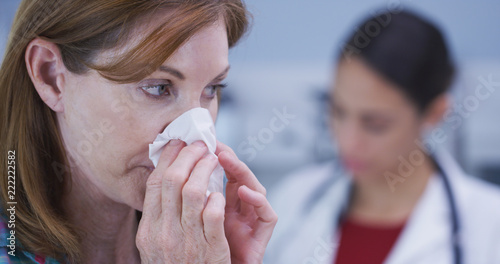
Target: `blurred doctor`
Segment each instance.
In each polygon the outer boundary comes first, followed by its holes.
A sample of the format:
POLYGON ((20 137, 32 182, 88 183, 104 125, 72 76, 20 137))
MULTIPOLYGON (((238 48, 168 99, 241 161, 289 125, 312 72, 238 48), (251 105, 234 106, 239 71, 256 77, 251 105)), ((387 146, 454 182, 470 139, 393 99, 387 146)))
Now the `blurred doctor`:
MULTIPOLYGON (((291 176, 270 194, 272 203, 280 218, 267 253, 267 263, 402 264, 406 263, 473 264, 500 264, 500 190, 465 174, 451 156, 436 147, 446 139, 445 131, 435 126, 444 121, 456 130, 462 124, 461 115, 450 110, 446 92, 453 78, 454 68, 442 34, 433 24, 409 12, 379 14, 364 21, 344 46, 336 70, 336 77, 330 92, 332 133, 338 145, 341 165, 329 164, 306 169, 291 176)), ((482 93, 488 93, 487 87, 483 87, 482 93)))

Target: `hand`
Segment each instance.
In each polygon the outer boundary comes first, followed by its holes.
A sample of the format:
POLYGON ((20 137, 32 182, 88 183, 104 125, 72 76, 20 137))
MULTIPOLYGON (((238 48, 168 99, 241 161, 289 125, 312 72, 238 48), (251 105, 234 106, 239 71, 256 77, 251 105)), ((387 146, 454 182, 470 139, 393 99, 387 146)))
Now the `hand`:
POLYGON ((225 232, 231 253, 231 260, 233 264, 244 263, 262 263, 266 247, 271 237, 274 228, 277 222, 277 217, 266 197, 266 190, 260 183, 255 176, 243 162, 239 160, 233 151, 227 146, 218 141, 216 154, 221 165, 225 170, 228 180, 226 188, 225 232))
POLYGON ((203 142, 196 142, 188 146, 180 140, 173 140, 167 144, 161 155, 158 165, 148 178, 142 217, 136 237, 136 244, 139 250, 142 263, 208 263, 225 264, 230 263, 230 256, 229 247, 224 232, 224 213, 225 199, 221 193, 213 193, 209 196, 205 207, 206 192, 210 175, 217 165, 217 159, 212 155, 205 155, 207 148, 203 142))

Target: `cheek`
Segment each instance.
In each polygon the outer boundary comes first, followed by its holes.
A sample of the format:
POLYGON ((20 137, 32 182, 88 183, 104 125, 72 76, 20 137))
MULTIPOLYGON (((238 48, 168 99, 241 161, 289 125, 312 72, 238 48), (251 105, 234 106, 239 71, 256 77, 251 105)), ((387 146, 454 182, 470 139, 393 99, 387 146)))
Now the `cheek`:
POLYGON ((158 125, 155 119, 148 113, 120 86, 107 86, 97 85, 97 81, 94 86, 88 85, 69 91, 65 103, 65 111, 59 120, 61 131, 66 147, 70 154, 74 164, 82 173, 77 175, 85 178, 113 200, 130 204, 136 207, 141 205, 142 197, 144 197, 145 183, 150 172, 146 167, 152 165, 148 157, 149 145, 157 135, 158 125))
POLYGON ((85 85, 82 87, 76 86, 73 88, 68 88, 64 99, 65 109, 63 115, 61 128, 63 137, 72 154, 78 156, 78 158, 89 161, 97 154, 101 151, 102 146, 106 138, 113 129, 112 119, 105 110, 105 98, 96 94, 97 87, 90 85, 85 85))
POLYGON ((149 114, 146 113, 130 97, 124 96, 118 99, 114 99, 112 104, 107 104, 105 108, 101 108, 96 114, 101 114, 101 123, 109 124, 109 130, 101 129, 105 126, 101 125, 99 127, 103 133, 102 152, 97 154, 105 161, 110 158, 116 162, 114 173, 123 174, 137 166, 141 166, 148 165, 148 154, 149 144, 153 141, 157 134, 157 126, 149 114))
POLYGON ((377 158, 377 162, 380 166, 379 167, 384 169, 391 168, 399 164, 399 158, 402 154, 403 158, 417 146, 413 143, 419 136, 417 127, 409 121, 405 121, 404 124, 401 124, 394 128, 392 130, 383 140, 379 141, 376 147, 378 155, 374 156, 377 158))
POLYGON ((218 110, 218 100, 216 99, 215 98, 208 108, 209 111, 212 118, 215 124, 217 118, 218 110))
POLYGON ((88 80, 86 84, 74 89, 65 106, 66 131, 65 136, 71 146, 72 152, 77 154, 82 159, 86 161, 86 165, 101 173, 111 174, 118 177, 127 169, 130 158, 143 153, 147 156, 148 146, 148 138, 143 136, 143 130, 151 130, 143 120, 149 120, 142 117, 131 96, 129 96, 124 88, 116 85, 104 85, 98 81, 88 80))

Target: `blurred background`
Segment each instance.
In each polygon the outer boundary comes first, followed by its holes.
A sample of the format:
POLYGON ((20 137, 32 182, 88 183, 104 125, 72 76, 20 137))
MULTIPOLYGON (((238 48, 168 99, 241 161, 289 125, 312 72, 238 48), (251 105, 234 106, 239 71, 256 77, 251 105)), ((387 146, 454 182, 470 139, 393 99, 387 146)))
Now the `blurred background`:
MULTIPOLYGON (((253 25, 248 35, 230 53, 231 71, 224 94, 216 126, 219 140, 231 146, 242 160, 247 163, 266 187, 271 190, 278 181, 297 168, 334 159, 336 155, 327 127, 326 93, 334 71, 334 61, 348 34, 356 29, 356 25, 369 14, 389 9, 412 10, 431 20, 441 28, 445 35, 458 69, 452 92, 456 105, 469 104, 467 114, 459 128, 446 128, 448 138, 441 146, 450 150, 467 172, 500 185, 500 91, 494 91, 490 97, 475 104, 470 105, 476 87, 482 84, 481 80, 490 80, 500 84, 500 16, 500 1, 494 0, 473 1, 431 0, 412 1, 400 0, 377 1, 373 0, 343 1, 319 0, 247 0, 246 4, 254 16, 253 25)), ((1 0, 0 5, 0 48, 2 56, 7 37, 19 0, 1 0)))

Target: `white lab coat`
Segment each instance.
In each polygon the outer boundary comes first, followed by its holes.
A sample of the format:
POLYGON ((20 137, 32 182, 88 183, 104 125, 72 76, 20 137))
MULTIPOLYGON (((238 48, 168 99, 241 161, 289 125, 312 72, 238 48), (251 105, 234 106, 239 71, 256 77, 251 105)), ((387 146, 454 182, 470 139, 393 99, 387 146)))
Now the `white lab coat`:
MULTIPOLYGON (((350 184, 350 177, 335 172, 334 163, 303 170, 289 177, 269 194, 271 204, 278 214, 279 220, 268 247, 265 260, 265 264, 300 264, 327 263, 332 264, 336 254, 339 236, 337 232, 338 218, 346 202, 346 198, 350 184)), ((463 264, 500 264, 500 189, 464 174, 450 155, 441 151, 434 156, 449 178, 457 205, 461 227, 462 254, 463 264)), ((434 176, 430 180, 407 223, 387 258, 384 264, 453 264, 452 254, 450 208, 441 177, 434 176)))

